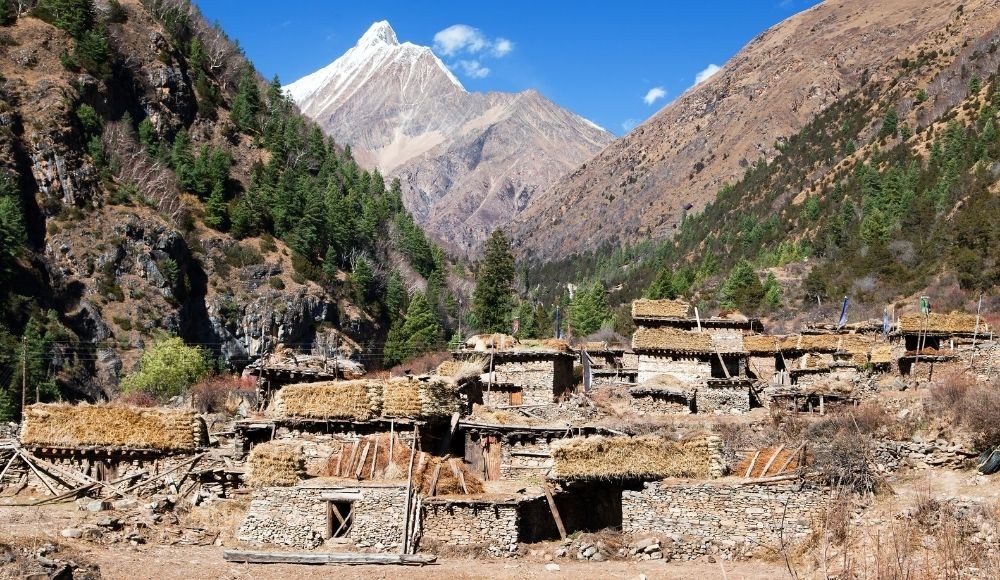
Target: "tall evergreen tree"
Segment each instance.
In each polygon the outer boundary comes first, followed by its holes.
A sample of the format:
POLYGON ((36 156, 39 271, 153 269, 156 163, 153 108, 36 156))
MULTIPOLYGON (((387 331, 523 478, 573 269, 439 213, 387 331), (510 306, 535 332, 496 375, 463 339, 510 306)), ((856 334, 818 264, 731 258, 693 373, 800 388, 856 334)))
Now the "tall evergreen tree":
POLYGON ((605 287, 598 282, 588 288, 579 290, 570 304, 570 319, 574 335, 583 336, 589 335, 599 330, 604 326, 613 323, 613 314, 607 303, 605 287))
POLYGON ((745 309, 751 311, 757 309, 764 297, 764 289, 751 263, 744 259, 737 263, 721 288, 721 300, 724 307, 745 309))
POLYGON ((509 332, 509 319, 513 305, 513 287, 515 275, 515 261, 510 249, 510 243, 502 230, 496 229, 487 241, 483 260, 479 265, 476 275, 476 285, 473 296, 472 316, 478 329, 483 333, 509 332))
POLYGON ((255 132, 259 129, 257 117, 261 110, 261 98, 255 72, 252 66, 247 64, 239 81, 236 95, 233 100, 231 108, 231 115, 234 122, 241 131, 248 132, 255 132))
POLYGON ((407 310, 405 319, 391 328, 384 350, 385 364, 390 365, 395 364, 416 356, 438 349, 442 339, 442 331, 435 314, 422 293, 416 293, 407 310))

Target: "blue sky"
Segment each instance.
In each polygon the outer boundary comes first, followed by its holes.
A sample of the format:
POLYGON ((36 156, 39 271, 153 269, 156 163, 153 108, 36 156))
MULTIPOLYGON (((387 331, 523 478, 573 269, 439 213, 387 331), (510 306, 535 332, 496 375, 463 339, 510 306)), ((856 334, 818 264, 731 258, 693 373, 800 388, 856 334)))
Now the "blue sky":
POLYGON ((551 2, 546 0, 490 2, 301 1, 267 2, 260 1, 195 0, 209 20, 218 20, 230 36, 238 40, 259 70, 268 78, 277 74, 285 85, 331 62, 350 48, 373 22, 388 19, 400 40, 433 47, 437 36, 436 52, 470 91, 518 91, 534 87, 550 99, 619 135, 657 111, 694 84, 697 74, 712 65, 722 65, 755 35, 817 1, 813 0, 768 0, 700 2, 605 1, 551 2), (451 28, 446 34, 438 34, 458 24, 470 28, 451 28))

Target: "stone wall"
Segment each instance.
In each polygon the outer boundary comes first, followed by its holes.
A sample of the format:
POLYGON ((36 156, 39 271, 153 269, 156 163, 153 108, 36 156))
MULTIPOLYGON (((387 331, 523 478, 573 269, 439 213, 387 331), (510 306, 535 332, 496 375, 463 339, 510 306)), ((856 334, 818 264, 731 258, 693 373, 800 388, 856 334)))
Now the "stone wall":
POLYGON ((392 484, 357 487, 310 485, 295 487, 268 487, 255 490, 245 518, 236 535, 238 540, 263 544, 278 544, 300 548, 314 548, 322 544, 326 538, 327 530, 326 500, 353 501, 353 525, 345 537, 359 548, 368 548, 378 552, 391 552, 400 550, 406 499, 405 486, 392 484))
POLYGON ((691 406, 690 402, 677 395, 655 394, 650 395, 632 396, 631 403, 631 408, 638 412, 650 414, 687 414, 691 413, 691 406))
POLYGON ((722 352, 740 352, 744 351, 743 331, 737 328, 706 328, 705 332, 711 336, 713 346, 722 352))
POLYGON ((707 379, 711 378, 711 365, 709 361, 691 357, 685 358, 676 358, 672 355, 641 353, 638 358, 638 374, 637 381, 640 385, 656 375, 663 374, 671 374, 683 382, 696 387, 705 383, 707 379))
POLYGON ((549 441, 543 437, 537 437, 533 439, 504 439, 501 449, 501 460, 500 479, 544 478, 553 463, 549 441))
POLYGON ((749 357, 748 366, 749 371, 755 375, 760 379, 773 383, 777 372, 776 367, 776 357, 772 355, 767 356, 753 356, 749 357))
POLYGON ((799 488, 798 484, 776 485, 739 485, 723 483, 673 482, 647 482, 641 491, 623 490, 623 532, 639 535, 659 534, 663 536, 665 557, 683 561, 707 554, 720 554, 727 558, 741 556, 758 547, 778 545, 781 529, 786 542, 806 537, 823 514, 832 494, 827 490, 816 487, 799 488))
POLYGON ((495 364, 494 371, 497 383, 508 383, 519 386, 523 389, 523 405, 552 403, 554 399, 554 365, 552 361, 533 361, 531 362, 508 362, 495 364))
POLYGON ((474 550, 483 550, 494 556, 510 556, 516 553, 518 540, 519 514, 516 504, 495 504, 455 502, 440 498, 426 500, 422 507, 423 523, 420 545, 429 549, 436 550, 441 546, 474 550))
POLYGON ((711 413, 717 411, 728 413, 735 409, 741 412, 746 412, 750 410, 750 391, 747 385, 734 385, 732 386, 703 386, 697 390, 696 399, 696 408, 699 413, 711 413))

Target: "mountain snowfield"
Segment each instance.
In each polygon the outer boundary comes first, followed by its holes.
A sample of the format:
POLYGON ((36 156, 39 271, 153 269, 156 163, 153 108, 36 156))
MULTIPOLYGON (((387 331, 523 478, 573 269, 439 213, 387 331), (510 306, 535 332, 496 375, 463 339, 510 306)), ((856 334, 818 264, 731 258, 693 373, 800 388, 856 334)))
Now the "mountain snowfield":
POLYGON ((469 93, 430 48, 399 41, 387 21, 374 23, 355 45, 331 64, 284 87, 305 115, 315 120, 338 142, 350 145, 358 162, 367 167, 377 167, 385 176, 401 178, 404 202, 420 224, 438 241, 452 250, 473 256, 492 230, 508 223, 531 203, 535 196, 570 171, 594 156, 615 139, 610 133, 582 117, 560 107, 533 90, 516 93, 469 93))

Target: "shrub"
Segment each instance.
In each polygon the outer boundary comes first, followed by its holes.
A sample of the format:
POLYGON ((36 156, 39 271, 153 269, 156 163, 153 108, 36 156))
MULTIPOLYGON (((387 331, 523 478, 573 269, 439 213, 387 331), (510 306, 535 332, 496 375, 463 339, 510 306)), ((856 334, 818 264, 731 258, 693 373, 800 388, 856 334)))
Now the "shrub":
POLYGON ((228 265, 233 267, 240 268, 260 264, 264 261, 263 256, 255 249, 237 242, 225 250, 225 260, 228 265))
POLYGON ((140 407, 154 407, 158 406, 158 402, 155 396, 150 393, 143 391, 135 391, 123 395, 120 400, 125 404, 140 407))
POLYGON ((277 290, 281 290, 285 289, 285 285, 282 279, 276 276, 271 276, 268 281, 270 287, 277 290))
POLYGON ((112 23, 125 23, 128 19, 128 14, 124 6, 117 0, 109 0, 107 20, 112 23))
POLYGON ((188 346, 177 336, 155 343, 151 349, 144 352, 140 360, 138 370, 127 376, 121 383, 122 392, 129 393, 141 391, 149 393, 160 399, 164 399, 183 394, 189 387, 207 374, 210 368, 204 353, 200 348, 188 346))
POLYGON ((238 391, 242 390, 253 389, 252 379, 248 382, 235 375, 227 374, 220 374, 205 378, 191 388, 192 406, 201 413, 217 413, 231 410, 229 405, 231 396, 238 391))

